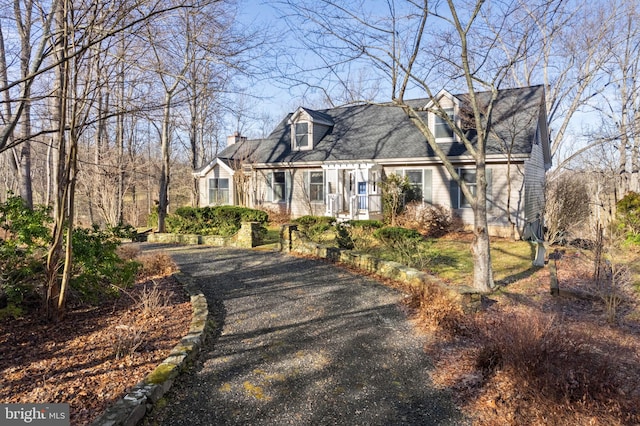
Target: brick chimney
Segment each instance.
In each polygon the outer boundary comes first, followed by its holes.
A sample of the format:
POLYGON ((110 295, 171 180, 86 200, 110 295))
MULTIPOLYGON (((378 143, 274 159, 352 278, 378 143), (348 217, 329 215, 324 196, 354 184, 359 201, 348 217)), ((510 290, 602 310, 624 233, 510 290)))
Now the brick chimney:
POLYGON ((234 134, 227 137, 227 146, 230 146, 236 144, 236 143, 245 141, 248 139, 244 136, 241 136, 240 132, 236 131, 234 134))

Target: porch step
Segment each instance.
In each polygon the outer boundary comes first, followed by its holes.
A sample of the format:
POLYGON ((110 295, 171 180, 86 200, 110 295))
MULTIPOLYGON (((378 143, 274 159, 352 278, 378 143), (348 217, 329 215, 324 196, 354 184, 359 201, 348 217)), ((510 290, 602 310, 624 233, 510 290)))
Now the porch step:
POLYGON ((346 222, 352 219, 351 218, 348 214, 339 214, 336 218, 336 220, 340 223, 346 222))

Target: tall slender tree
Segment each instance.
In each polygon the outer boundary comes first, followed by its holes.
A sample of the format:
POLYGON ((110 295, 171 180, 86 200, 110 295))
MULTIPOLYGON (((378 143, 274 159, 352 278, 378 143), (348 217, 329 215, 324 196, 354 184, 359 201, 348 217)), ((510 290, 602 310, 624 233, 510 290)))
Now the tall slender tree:
POLYGON ((286 1, 292 27, 302 19, 307 20, 310 31, 304 34, 303 47, 321 56, 328 75, 339 78, 341 63, 359 64, 380 71, 390 91, 392 104, 403 109, 411 121, 423 134, 453 180, 457 182, 463 194, 471 203, 474 216, 472 253, 474 260, 474 287, 484 292, 494 287, 487 216, 486 144, 491 132, 494 106, 499 90, 511 71, 512 67, 526 56, 531 40, 527 38, 507 37, 513 44, 501 54, 494 48, 506 32, 516 28, 511 21, 519 5, 515 0, 488 5, 485 1, 459 2, 451 0, 433 3, 426 1, 387 1, 385 10, 363 3, 348 5, 330 0, 316 2, 286 1), (435 114, 446 123, 465 146, 475 165, 475 192, 461 176, 451 160, 439 145, 426 119, 425 113, 435 114), (464 108, 468 116, 464 123, 449 116, 438 95, 442 88, 467 92, 464 108), (406 100, 410 94, 431 99, 428 108, 419 108, 406 100), (502 28, 498 35, 484 24, 489 14, 496 28, 502 28), (470 123, 477 132, 472 140, 465 129, 470 123))

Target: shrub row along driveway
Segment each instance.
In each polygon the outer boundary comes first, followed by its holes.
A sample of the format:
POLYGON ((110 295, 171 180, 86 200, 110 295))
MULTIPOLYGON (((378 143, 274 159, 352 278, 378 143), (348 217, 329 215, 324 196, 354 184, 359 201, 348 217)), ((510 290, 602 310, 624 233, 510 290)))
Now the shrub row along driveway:
MULTIPOLYGON (((151 422, 170 425, 308 425, 400 425, 436 425, 461 424, 462 418, 446 396, 430 386, 428 375, 430 363, 422 348, 422 339, 415 333, 398 304, 403 295, 376 282, 325 263, 270 252, 202 247, 166 248, 183 272, 195 278, 207 298, 211 313, 220 329, 206 344, 191 371, 180 377, 168 395, 168 405, 157 414, 151 422)), ((159 248, 149 244, 148 249, 159 248)))

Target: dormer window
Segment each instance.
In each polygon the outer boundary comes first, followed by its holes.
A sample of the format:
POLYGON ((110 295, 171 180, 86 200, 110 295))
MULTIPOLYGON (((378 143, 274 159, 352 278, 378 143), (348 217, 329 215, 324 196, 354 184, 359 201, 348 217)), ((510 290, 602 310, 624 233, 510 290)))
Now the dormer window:
POLYGON ((314 149, 314 145, 320 142, 325 135, 330 131, 333 126, 333 120, 331 116, 320 111, 315 111, 311 109, 300 107, 293 113, 289 119, 289 123, 291 134, 291 149, 295 151, 306 151, 314 149))
POLYGON ((314 145, 321 141, 324 136, 328 133, 333 125, 333 121, 330 115, 322 112, 300 107, 297 111, 293 113, 289 121, 291 136, 291 149, 295 151, 311 150, 314 149, 314 145))
POLYGON ((443 89, 426 104, 425 108, 429 113, 429 126, 437 142, 452 142, 456 141, 456 135, 452 127, 442 115, 447 115, 452 123, 459 124, 459 116, 460 100, 447 91, 443 89))
POLYGON ((305 122, 298 122, 293 126, 295 131, 294 140, 294 149, 302 150, 309 149, 310 145, 310 134, 309 123, 305 122))
MULTIPOLYGON (((433 129, 436 140, 440 140, 444 141, 449 140, 453 140, 454 134, 453 130, 446 120, 439 116, 434 113, 434 124, 433 129)), ((444 112, 448 115, 451 120, 454 120, 454 108, 452 107, 450 108, 443 108, 444 112)))

